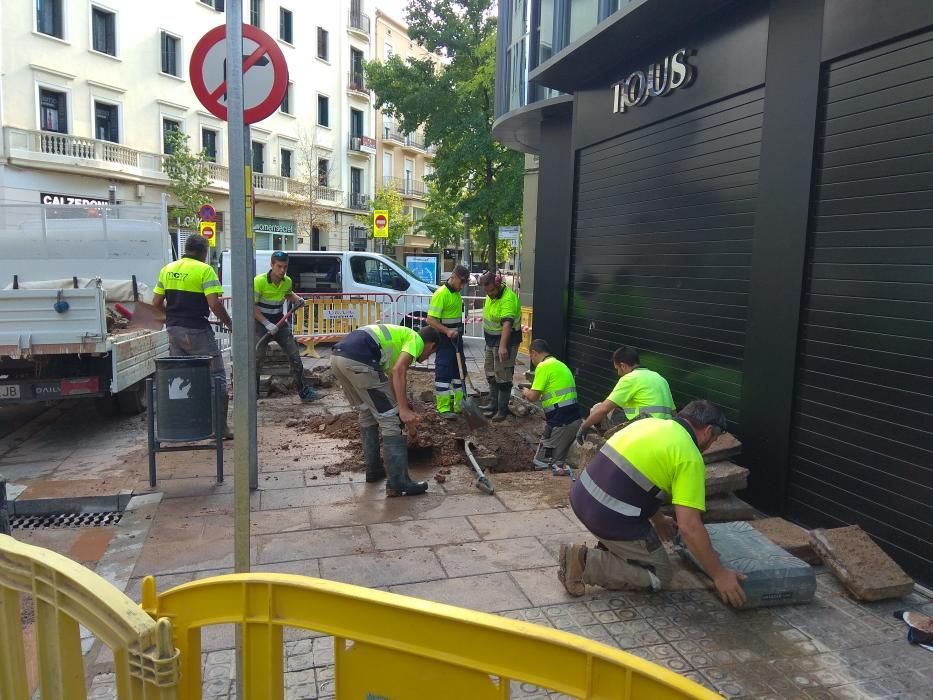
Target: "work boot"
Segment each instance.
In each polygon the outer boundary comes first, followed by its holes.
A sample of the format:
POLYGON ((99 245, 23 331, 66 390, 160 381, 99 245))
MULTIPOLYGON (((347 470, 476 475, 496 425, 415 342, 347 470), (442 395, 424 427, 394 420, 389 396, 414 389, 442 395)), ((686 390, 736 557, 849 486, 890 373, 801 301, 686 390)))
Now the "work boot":
POLYGON ((585 585, 583 581, 583 574, 585 567, 587 549, 585 545, 571 545, 561 544, 559 550, 559 566, 558 577, 569 594, 575 597, 579 597, 585 595, 585 585))
POLYGON ((496 381, 494 376, 488 376, 487 381, 489 388, 489 393, 482 403, 478 404, 478 408, 483 411, 488 411, 495 412, 497 409, 497 399, 498 393, 496 381))
POLYGON ((221 418, 222 422, 221 427, 222 435, 224 440, 231 440, 235 437, 232 430, 228 424, 228 410, 229 398, 226 394, 221 397, 221 418))
POLYGON ((386 496, 417 495, 427 492, 428 486, 426 482, 416 482, 411 480, 408 471, 407 437, 403 435, 393 435, 382 438, 385 452, 385 461, 388 473, 388 479, 386 483, 386 496))
POLYGON ((316 390, 310 386, 305 385, 300 387, 298 394, 301 401, 307 403, 320 399, 320 396, 316 390))
POLYGON ((498 383, 497 411, 496 414, 492 419, 493 422, 500 422, 512 415, 509 409, 509 403, 511 395, 512 383, 498 383))
POLYGON ((366 468, 366 482, 371 483, 379 481, 386 477, 386 472, 380 454, 379 427, 374 425, 361 428, 361 436, 363 456, 366 468))

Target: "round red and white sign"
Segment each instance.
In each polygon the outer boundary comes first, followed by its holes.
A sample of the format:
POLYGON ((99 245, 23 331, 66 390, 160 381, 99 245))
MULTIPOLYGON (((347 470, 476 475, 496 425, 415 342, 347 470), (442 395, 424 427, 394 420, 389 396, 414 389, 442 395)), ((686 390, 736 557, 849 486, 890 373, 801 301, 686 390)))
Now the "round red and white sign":
MULTIPOLYGON (((284 55, 273 38, 253 25, 243 25, 243 69, 244 123, 248 124, 260 121, 271 115, 280 105, 286 93, 288 84, 288 67, 284 55)), ((211 113, 221 119, 227 120, 226 71, 226 27, 222 25, 207 32, 194 48, 190 64, 190 74, 192 87, 201 104, 211 113)))
POLYGON ((386 227, 387 223, 387 218, 383 215, 376 215, 375 222, 375 226, 381 229, 386 227))

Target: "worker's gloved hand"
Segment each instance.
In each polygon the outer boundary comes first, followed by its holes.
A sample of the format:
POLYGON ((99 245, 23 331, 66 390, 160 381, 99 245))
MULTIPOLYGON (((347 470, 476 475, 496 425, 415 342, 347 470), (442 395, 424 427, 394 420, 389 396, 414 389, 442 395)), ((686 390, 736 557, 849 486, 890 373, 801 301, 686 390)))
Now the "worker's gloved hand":
POLYGON ((298 299, 300 300, 293 305, 293 309, 296 309, 304 307, 306 305, 306 301, 303 297, 298 299))
POLYGON ((575 439, 578 445, 582 446, 584 443, 587 435, 593 431, 592 427, 584 428, 582 427, 577 431, 575 439))
POLYGON ((278 330, 278 326, 270 321, 264 321, 264 326, 268 333, 272 335, 276 334, 278 330))

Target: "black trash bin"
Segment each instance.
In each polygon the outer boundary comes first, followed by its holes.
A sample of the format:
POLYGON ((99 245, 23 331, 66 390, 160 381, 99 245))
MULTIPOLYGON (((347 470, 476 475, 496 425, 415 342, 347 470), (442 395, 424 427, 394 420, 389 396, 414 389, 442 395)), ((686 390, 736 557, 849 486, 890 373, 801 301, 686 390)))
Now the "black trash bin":
POLYGON ((167 442, 194 441, 206 439, 214 435, 213 425, 212 380, 210 369, 211 356, 191 356, 187 357, 168 357, 156 359, 156 412, 158 440, 167 442))

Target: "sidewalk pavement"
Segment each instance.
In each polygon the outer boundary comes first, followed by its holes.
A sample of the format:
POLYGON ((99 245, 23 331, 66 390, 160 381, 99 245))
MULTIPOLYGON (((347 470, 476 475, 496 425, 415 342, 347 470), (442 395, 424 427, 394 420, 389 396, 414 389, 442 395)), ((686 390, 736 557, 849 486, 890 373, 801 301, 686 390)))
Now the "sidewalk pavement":
MULTIPOLYGON (((301 574, 335 580, 472 608, 573 632, 626 650, 674 670, 732 698, 929 698, 933 675, 930 653, 906 643, 904 625, 891 617, 892 610, 907 607, 933 614, 933 600, 919 592, 902 601, 864 605, 848 599, 832 575, 820 569, 816 601, 808 605, 736 612, 722 605, 700 578, 683 568, 675 581, 676 590, 655 594, 589 590, 584 598, 570 598, 556 578, 556 557, 560 543, 594 542, 568 508, 543 495, 556 477, 534 471, 495 475, 496 495, 477 492, 465 467, 456 467, 443 485, 433 482, 434 468, 413 472, 413 478, 430 480, 430 492, 418 497, 386 499, 383 484, 366 484, 360 471, 327 478, 323 467, 339 461, 349 442, 284 428, 286 418, 350 410, 337 388, 325 391, 322 400, 306 406, 291 398, 262 400, 259 407, 260 488, 251 497, 251 556, 254 570, 301 574)), ((158 496, 150 497, 151 520, 126 585, 127 595, 139 601, 141 577, 155 574, 159 590, 204 577, 233 571, 232 450, 226 451, 226 482, 215 484, 211 453, 160 454, 158 496)), ((146 493, 143 425, 133 420, 121 422, 118 433, 86 425, 83 434, 50 428, 15 450, 12 460, 41 455, 40 480, 128 480, 133 473, 137 493, 146 493)), ((334 697, 332 639, 309 632, 286 631, 286 685, 288 698, 334 697)), ((204 698, 234 698, 233 628, 223 625, 203 630, 204 698)), ((90 698, 113 698, 113 679, 102 651, 90 698)), ((549 698, 546 690, 515 683, 513 698, 549 698)), ((11 464, 9 454, 0 461, 0 473, 11 464)), ((476 360, 471 357, 471 372, 481 375, 476 360)))

